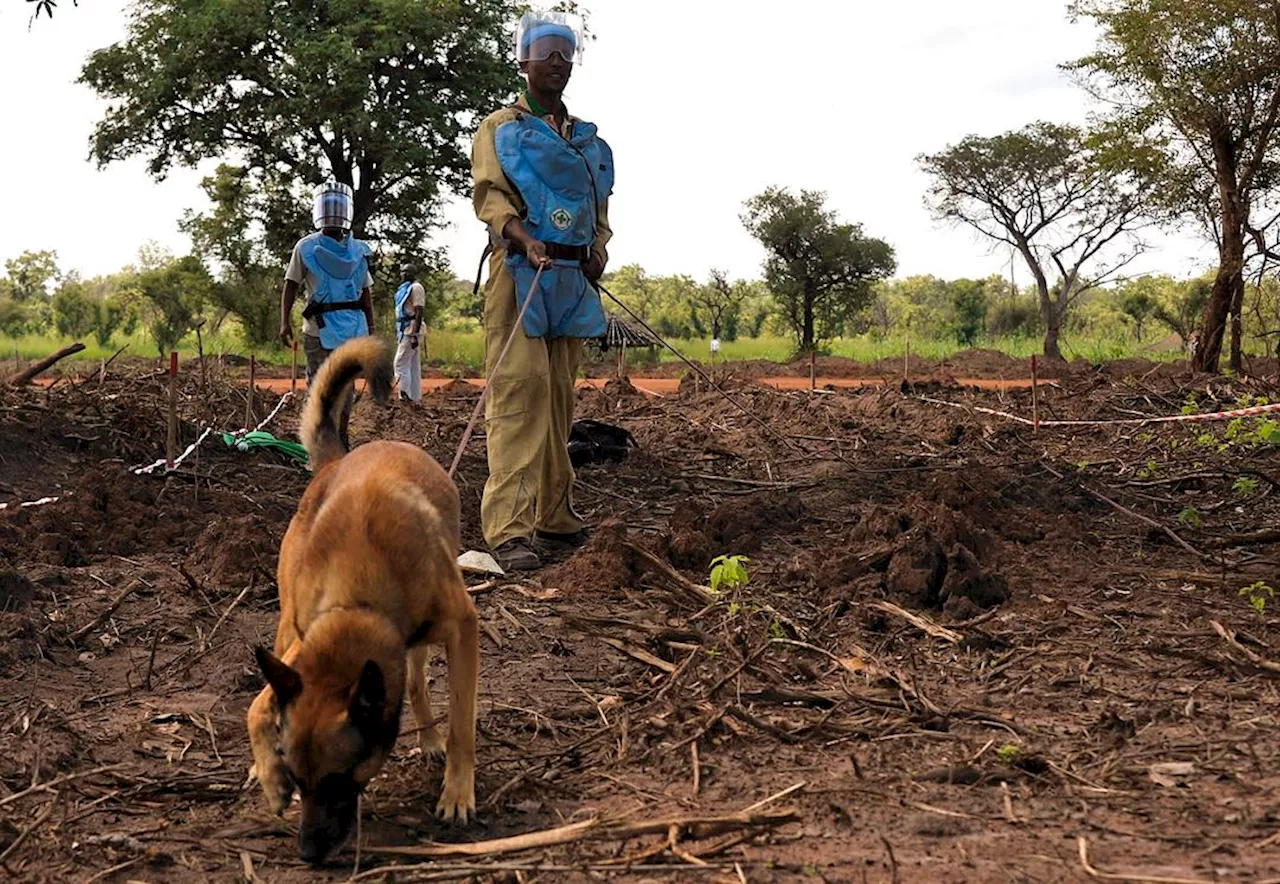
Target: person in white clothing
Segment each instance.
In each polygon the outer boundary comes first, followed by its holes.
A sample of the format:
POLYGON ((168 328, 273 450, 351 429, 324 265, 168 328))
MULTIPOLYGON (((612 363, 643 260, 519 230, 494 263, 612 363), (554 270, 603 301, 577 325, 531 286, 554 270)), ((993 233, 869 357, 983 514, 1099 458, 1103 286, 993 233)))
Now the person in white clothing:
POLYGON ((401 400, 420 401, 422 393, 421 374, 421 340, 425 303, 425 289, 416 279, 417 273, 415 265, 405 263, 401 268, 402 282, 395 296, 396 326, 398 343, 395 360, 395 374, 401 400))

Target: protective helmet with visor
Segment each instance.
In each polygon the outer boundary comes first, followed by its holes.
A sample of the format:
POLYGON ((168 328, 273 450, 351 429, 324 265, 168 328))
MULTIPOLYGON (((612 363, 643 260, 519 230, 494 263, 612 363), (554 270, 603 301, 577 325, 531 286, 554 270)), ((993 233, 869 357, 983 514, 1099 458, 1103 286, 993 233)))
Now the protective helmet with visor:
POLYGON ((543 61, 557 53, 568 62, 576 65, 581 64, 584 40, 584 30, 581 18, 576 14, 550 11, 526 12, 518 24, 515 39, 517 61, 521 63, 532 61, 543 61))
POLYGON ((314 193, 313 210, 313 221, 316 229, 337 228, 350 231, 353 220, 353 192, 351 186, 331 180, 317 187, 314 193))

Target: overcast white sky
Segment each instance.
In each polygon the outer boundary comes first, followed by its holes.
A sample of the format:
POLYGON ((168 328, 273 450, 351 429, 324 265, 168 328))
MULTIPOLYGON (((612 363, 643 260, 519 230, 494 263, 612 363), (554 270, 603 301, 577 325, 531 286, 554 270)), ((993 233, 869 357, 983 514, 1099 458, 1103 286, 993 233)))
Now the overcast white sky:
MULTIPOLYGON (((595 36, 565 98, 574 114, 595 121, 614 150, 619 175, 610 212, 615 231, 611 266, 638 261, 652 273, 687 273, 701 278, 713 266, 740 277, 757 276, 763 253, 737 220, 744 200, 770 185, 826 190, 836 211, 896 247, 900 276, 928 273, 950 278, 1008 272, 1008 252, 992 253, 970 233, 937 225, 922 206, 925 181, 913 159, 973 133, 995 134, 1037 119, 1083 123, 1089 106, 1055 65, 1085 53, 1094 43, 1088 27, 1068 23, 1063 0, 907 0, 884 4, 853 0, 801 0, 755 7, 733 0, 586 0, 595 36)), ((175 226, 185 208, 203 208, 198 171, 176 170, 161 184, 149 179, 141 158, 99 170, 87 160, 89 135, 103 105, 75 80, 88 52, 124 37, 126 0, 62 0, 54 17, 28 27, 30 3, 0 0, 0 118, 6 122, 0 148, 4 201, 0 217, 0 260, 28 249, 57 249, 62 267, 91 275, 113 271, 133 259, 140 244, 151 239, 182 253, 189 245, 175 226)), ((472 276, 485 238, 466 201, 457 201, 439 238, 459 276, 472 276)), ((1190 239, 1169 240, 1132 269, 1182 275, 1199 270, 1213 255, 1190 239)))

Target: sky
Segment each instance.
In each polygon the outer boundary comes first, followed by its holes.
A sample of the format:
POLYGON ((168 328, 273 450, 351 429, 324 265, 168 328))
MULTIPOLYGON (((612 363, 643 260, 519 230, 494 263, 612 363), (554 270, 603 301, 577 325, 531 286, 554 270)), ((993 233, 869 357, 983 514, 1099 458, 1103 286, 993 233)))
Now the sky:
MULTIPOLYGON (((1010 274, 1008 248, 993 252, 976 234, 933 221, 922 201, 927 182, 914 160, 972 134, 993 135, 1038 120, 1083 124, 1091 104, 1056 66, 1091 50, 1095 36, 1087 24, 1070 24, 1062 0, 900 0, 891 4, 802 0, 754 7, 734 0, 586 0, 594 37, 565 94, 571 113, 594 122, 614 150, 618 179, 610 206, 612 268, 638 262, 651 274, 685 273, 701 279, 714 267, 736 278, 758 277, 764 253, 738 220, 745 200, 771 185, 826 191, 830 209, 896 248, 899 277, 926 273, 948 278, 1010 274)), ((86 276, 108 273, 133 260, 140 245, 151 240, 182 254, 190 245, 176 227, 185 210, 206 207, 197 183, 216 163, 199 170, 176 169, 161 183, 148 177, 141 157, 99 169, 88 158, 88 136, 106 106, 87 88, 74 82, 89 52, 125 37, 127 0, 62 0, 53 18, 30 23, 30 2, 0 0, 0 116, 9 132, 0 141, 6 211, 0 212, 0 261, 28 249, 56 249, 62 270, 76 269, 86 276)), ((486 238, 466 199, 456 199, 447 208, 448 227, 435 236, 459 276, 472 277, 486 238)), ((1156 247, 1128 269, 1132 272, 1196 273, 1212 262, 1213 252, 1192 236, 1149 237, 1156 247)), ((1025 268, 1016 266, 1019 283, 1030 281, 1025 268)))

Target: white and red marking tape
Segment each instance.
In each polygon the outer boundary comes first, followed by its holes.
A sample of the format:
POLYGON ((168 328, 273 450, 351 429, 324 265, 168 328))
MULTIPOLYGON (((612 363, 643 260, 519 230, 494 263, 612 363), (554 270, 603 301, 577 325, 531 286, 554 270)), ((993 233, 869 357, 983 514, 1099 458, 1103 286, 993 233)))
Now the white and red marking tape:
MULTIPOLYGON (((1044 427, 1127 425, 1139 425, 1155 423, 1178 423, 1207 422, 1259 415, 1280 411, 1280 403, 1246 408, 1198 414, 1098 420, 1040 420, 1037 425, 1044 427)), ((950 407, 1000 417, 1030 426, 1035 424, 1034 420, 1003 411, 924 397, 914 397, 922 401, 936 405, 950 407)))

